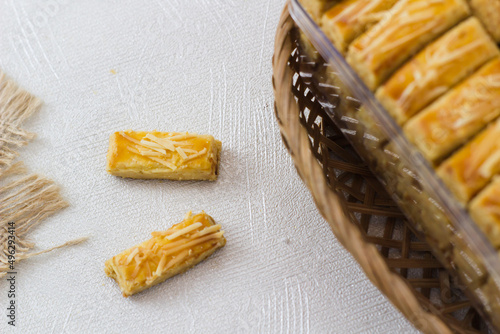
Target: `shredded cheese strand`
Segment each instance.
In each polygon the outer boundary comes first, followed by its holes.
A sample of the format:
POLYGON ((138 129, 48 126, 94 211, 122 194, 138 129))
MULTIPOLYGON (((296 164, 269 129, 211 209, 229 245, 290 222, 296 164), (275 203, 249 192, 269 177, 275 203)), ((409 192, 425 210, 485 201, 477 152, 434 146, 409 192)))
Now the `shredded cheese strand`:
MULTIPOLYGON (((178 264, 184 260, 189 256, 189 250, 184 250, 184 251, 180 253, 180 254, 173 258, 166 264, 165 269, 169 269, 174 267, 174 266, 178 264)), ((167 256, 165 255, 164 255, 165 257, 167 256)))
POLYGON ((158 276, 160 276, 163 271, 163 267, 164 268, 166 264, 167 256, 165 255, 164 254, 161 258, 156 270, 155 274, 158 276))
POLYGON ((497 140, 500 135, 500 121, 497 121, 493 128, 488 129, 484 136, 478 140, 477 138, 471 143, 469 149, 470 155, 467 159, 468 163, 464 164, 464 172, 463 172, 465 180, 471 180, 474 174, 479 171, 481 175, 480 166, 485 163, 484 159, 491 155, 492 151, 498 150, 497 140))
POLYGON ((208 149, 204 148, 202 150, 195 154, 188 156, 185 160, 184 158, 184 162, 186 162, 199 157, 205 154, 206 152, 207 154, 207 150, 208 149))
POLYGON ((151 148, 163 149, 163 150, 165 149, 164 146, 161 145, 152 141, 148 141, 144 139, 143 138, 140 142, 141 145, 151 148))
POLYGON ((139 248, 138 247, 136 248, 131 252, 127 258, 126 263, 125 261, 125 265, 129 265, 131 262, 139 252, 139 248))
MULTIPOLYGON (((388 16, 373 30, 371 34, 367 34, 364 38, 374 38, 370 35, 377 35, 381 29, 385 28, 385 30, 378 36, 370 42, 364 50, 361 50, 361 57, 366 58, 369 53, 373 50, 380 47, 386 40, 396 32, 410 25, 421 21, 422 23, 429 19, 433 19, 435 16, 431 7, 436 3, 442 3, 440 2, 431 2, 423 1, 419 2, 401 1, 388 12, 388 16), (411 13, 423 9, 426 11, 432 11, 432 13, 425 15, 427 13, 411 13), (385 27, 383 26, 388 22, 394 23, 385 27), (402 12, 398 11, 402 8, 402 12)), ((386 52, 402 43, 400 40, 402 39, 406 41, 423 32, 433 29, 435 24, 437 24, 432 21, 424 24, 424 27, 420 27, 408 34, 398 39, 389 45, 383 48, 382 52, 386 52)))
POLYGON ((138 150, 142 156, 147 156, 147 157, 151 156, 162 157, 166 155, 161 152, 159 152, 150 150, 146 150, 139 148, 138 149, 138 150))
POLYGON ((201 223, 199 222, 192 224, 180 230, 179 230, 172 234, 165 237, 165 239, 170 240, 176 239, 177 238, 192 231, 197 229, 204 224, 201 223))
POLYGON ((215 225, 208 227, 204 229, 198 233, 197 232, 197 237, 203 236, 204 235, 215 232, 221 229, 221 225, 217 224, 218 225, 215 225))
POLYGON ((139 141, 127 135, 122 131, 120 131, 119 134, 124 138, 138 145, 141 145, 139 141))
POLYGON ((194 137, 196 135, 192 134, 188 134, 186 131, 186 133, 172 136, 167 138, 170 140, 176 140, 189 139, 194 137))
MULTIPOLYGON (((195 233, 189 236, 189 239, 193 239, 193 240, 200 237, 201 236, 218 231, 222 227, 219 225, 214 225, 195 233)), ((170 249, 171 248, 176 247, 182 244, 187 240, 184 239, 180 239, 182 240, 172 241, 162 246, 162 250, 170 249)), ((156 232, 156 237, 161 237, 165 235, 160 234, 165 232, 156 232)))
POLYGON ((183 245, 174 248, 169 250, 164 251, 163 255, 164 254, 169 255, 185 249, 191 247, 198 245, 198 244, 206 242, 212 239, 218 239, 222 237, 224 233, 224 231, 220 231, 220 232, 212 234, 210 234, 201 238, 188 242, 183 245))
MULTIPOLYGON (((155 161, 158 162, 163 165, 170 168, 170 169, 175 170, 177 169, 177 166, 174 164, 159 158, 152 156, 145 156, 147 158, 155 161)), ((138 150, 129 146, 127 146, 127 150, 128 150, 139 155, 144 156, 138 150)))
POLYGON ((484 177, 489 179, 492 175, 497 167, 500 162, 500 151, 496 151, 496 152, 489 156, 480 166, 478 171, 480 175, 484 177))
POLYGON ((151 134, 147 134, 146 137, 147 138, 163 147, 168 150, 173 151, 175 150, 175 146, 174 143, 167 139, 163 138, 159 138, 151 134))
POLYGON ((187 159, 188 157, 183 149, 179 147, 176 147, 176 150, 179 154, 183 160, 187 159))
POLYGON ((175 171, 177 168, 178 167, 174 164, 170 162, 166 161, 165 160, 154 157, 147 157, 166 166, 175 171))

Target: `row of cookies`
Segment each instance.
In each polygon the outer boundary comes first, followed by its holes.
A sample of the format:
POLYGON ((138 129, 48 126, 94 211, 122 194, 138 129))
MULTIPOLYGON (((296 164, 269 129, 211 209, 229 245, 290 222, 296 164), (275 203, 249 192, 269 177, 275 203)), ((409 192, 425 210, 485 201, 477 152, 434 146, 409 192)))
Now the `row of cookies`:
POLYGON ((332 2, 322 1, 324 8, 330 8, 316 18, 325 33, 389 113, 402 128, 406 136, 436 169, 438 174, 460 202, 469 208, 472 217, 486 233, 495 246, 500 247, 500 209, 497 196, 500 191, 500 180, 492 181, 500 171, 500 110, 500 50, 496 44, 500 39, 500 1, 496 0, 436 0, 430 1, 416 0, 383 1, 345 0, 332 2))
MULTIPOLYGON (((339 51, 345 52, 349 44, 362 34, 375 23, 381 20, 388 10, 392 8, 399 0, 299 0, 303 6, 317 23, 323 27, 325 32, 330 38, 339 51)), ((466 0, 469 8, 467 12, 472 11, 473 15, 480 19, 484 26, 497 42, 500 42, 500 0, 466 0)), ((442 2, 439 0, 430 0, 429 4, 442 2)))

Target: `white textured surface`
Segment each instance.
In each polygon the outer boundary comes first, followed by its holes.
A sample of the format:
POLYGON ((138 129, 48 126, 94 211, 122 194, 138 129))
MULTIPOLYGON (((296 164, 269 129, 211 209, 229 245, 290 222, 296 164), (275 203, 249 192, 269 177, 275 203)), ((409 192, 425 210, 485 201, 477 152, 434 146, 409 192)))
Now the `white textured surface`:
MULTIPOLYGON (((275 30, 284 1, 202 1, 164 0, 148 1, 32 1, 0 0, 0 67, 25 87, 45 100, 45 107, 24 126, 39 135, 21 154, 32 171, 43 173, 58 182, 71 206, 39 227, 33 235, 41 249, 89 234, 92 238, 84 244, 45 255, 18 265, 18 317, 16 333, 129 333, 176 332, 231 333, 235 332, 308 333, 336 332, 407 333, 416 331, 369 282, 350 255, 341 247, 317 212, 308 192, 299 179, 282 144, 274 118, 271 79, 271 60, 275 30), (226 229, 228 242, 225 248, 194 269, 132 298, 123 298, 114 282, 103 274, 103 263, 107 258, 149 237, 151 231, 164 229, 181 219, 187 210, 199 211, 205 209, 226 229), (167 182, 124 180, 107 175, 104 170, 108 136, 114 131, 127 128, 188 131, 212 134, 223 142, 221 175, 217 182, 167 182)), ((6 283, 0 284, 1 308, 6 307, 6 283)), ((7 331, 6 317, 0 317, 0 333, 7 331)))

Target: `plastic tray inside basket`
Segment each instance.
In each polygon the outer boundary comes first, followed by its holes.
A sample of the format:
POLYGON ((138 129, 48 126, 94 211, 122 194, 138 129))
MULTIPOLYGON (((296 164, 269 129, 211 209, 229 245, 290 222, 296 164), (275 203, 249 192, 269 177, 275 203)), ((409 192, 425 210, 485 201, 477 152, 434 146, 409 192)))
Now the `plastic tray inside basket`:
POLYGON ((439 179, 430 165, 403 134, 401 128, 378 102, 373 95, 315 23, 297 0, 291 0, 290 14, 302 32, 305 44, 311 43, 329 65, 318 69, 308 80, 315 82, 317 88, 321 93, 318 99, 331 118, 342 131, 356 150, 365 160, 401 208, 414 227, 430 244, 437 258, 451 271, 460 278, 476 305, 495 328, 500 329, 500 260, 495 250, 467 213, 439 179))

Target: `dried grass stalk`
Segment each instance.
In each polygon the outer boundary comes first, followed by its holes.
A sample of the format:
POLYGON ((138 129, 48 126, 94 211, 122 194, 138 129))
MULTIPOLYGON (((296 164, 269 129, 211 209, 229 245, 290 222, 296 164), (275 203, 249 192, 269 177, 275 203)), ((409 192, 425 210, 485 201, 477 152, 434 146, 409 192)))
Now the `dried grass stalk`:
POLYGON ((45 253, 58 248, 82 242, 85 238, 78 239, 40 252, 30 252, 35 244, 26 240, 27 233, 47 217, 68 206, 67 202, 61 197, 59 189, 50 179, 34 174, 28 174, 22 162, 13 162, 18 155, 17 148, 26 145, 35 135, 25 131, 19 127, 27 118, 40 109, 42 101, 27 92, 9 79, 0 70, 0 277, 4 276, 8 270, 8 222, 15 222, 16 261, 45 253))

